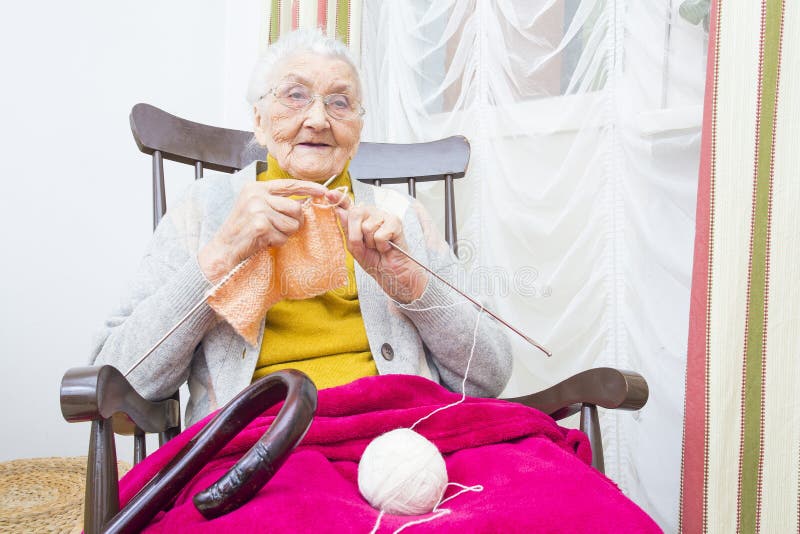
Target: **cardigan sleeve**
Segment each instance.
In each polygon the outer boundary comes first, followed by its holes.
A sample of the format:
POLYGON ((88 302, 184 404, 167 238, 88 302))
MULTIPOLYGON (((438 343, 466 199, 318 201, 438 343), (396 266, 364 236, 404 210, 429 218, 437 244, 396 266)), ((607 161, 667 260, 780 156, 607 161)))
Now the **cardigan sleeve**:
MULTIPOLYGON (((472 356, 466 383, 466 394, 474 396, 499 396, 510 378, 512 369, 512 358, 509 341, 499 325, 486 314, 479 314, 479 310, 470 302, 437 279, 430 277, 423 295, 408 305, 398 305, 402 312, 414 323, 439 373, 442 384, 454 391, 460 391, 471 352, 472 356)), ((419 222, 424 242, 422 246, 428 258, 428 265, 449 282, 458 286, 458 280, 464 280, 464 270, 447 244, 433 225, 426 211, 418 201, 414 200, 412 204, 415 217, 419 222)))
POLYGON ((171 207, 157 228, 133 280, 117 308, 106 320, 95 341, 90 361, 94 365, 110 364, 124 373, 175 324, 191 310, 196 307, 184 324, 180 327, 127 378, 140 394, 149 399, 163 398, 172 394, 187 378, 193 353, 203 337, 216 320, 216 315, 204 300, 211 284, 204 276, 197 261, 197 253, 202 211, 196 195, 199 186, 193 186, 183 200, 171 207))

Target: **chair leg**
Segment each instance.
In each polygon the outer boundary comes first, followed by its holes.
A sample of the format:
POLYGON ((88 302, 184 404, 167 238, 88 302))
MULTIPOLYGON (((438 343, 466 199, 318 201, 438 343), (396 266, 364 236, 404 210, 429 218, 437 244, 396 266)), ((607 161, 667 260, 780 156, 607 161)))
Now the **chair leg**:
POLYGON ((163 446, 167 442, 172 439, 180 433, 180 429, 177 427, 172 427, 158 434, 159 438, 159 447, 163 446))
POLYGON ((88 457, 85 496, 84 529, 86 534, 93 534, 100 533, 105 525, 119 510, 118 471, 113 429, 111 419, 92 420, 88 457))
POLYGON ((146 448, 146 434, 137 427, 136 431, 134 435, 134 455, 133 462, 135 466, 142 461, 147 455, 146 448))
MULTIPOLYGON (((177 436, 181 431, 181 419, 179 413, 178 417, 177 426, 169 428, 164 431, 159 433, 159 447, 163 446, 167 442, 177 436)), ((175 400, 180 407, 180 390, 175 391, 171 398, 175 400)))
POLYGON ((596 405, 585 403, 581 405, 580 428, 588 436, 592 450, 592 466, 602 473, 604 473, 604 462, 601 431, 599 423, 599 419, 596 405))

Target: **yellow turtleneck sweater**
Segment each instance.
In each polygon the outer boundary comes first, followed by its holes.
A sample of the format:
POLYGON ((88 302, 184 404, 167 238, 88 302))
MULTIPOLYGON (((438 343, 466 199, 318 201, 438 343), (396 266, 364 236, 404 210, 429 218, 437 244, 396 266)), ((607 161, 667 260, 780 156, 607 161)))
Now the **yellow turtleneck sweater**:
MULTIPOLYGON (((312 298, 301 300, 282 300, 267 311, 265 329, 253 380, 281 369, 292 368, 306 373, 313 381, 319 390, 347 383, 359 378, 379 374, 371 354, 361 313, 355 281, 354 258, 347 252, 348 285, 312 298)), ((268 154, 266 171, 258 171, 257 180, 262 181, 292 177, 278 166, 278 162, 268 154)), ((350 174, 347 165, 342 173, 330 184, 329 188, 347 186, 352 199, 350 174)))

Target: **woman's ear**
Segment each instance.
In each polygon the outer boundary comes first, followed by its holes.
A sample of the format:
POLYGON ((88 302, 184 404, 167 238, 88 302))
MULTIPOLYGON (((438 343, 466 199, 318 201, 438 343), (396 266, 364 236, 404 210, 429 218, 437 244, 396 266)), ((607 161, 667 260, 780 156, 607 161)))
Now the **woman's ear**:
POLYGON ((353 159, 356 155, 360 144, 360 140, 354 144, 354 145, 350 152, 349 156, 348 157, 348 161, 353 159))
POLYGON ((348 154, 348 160, 352 160, 356 156, 360 143, 361 136, 363 129, 364 124, 363 117, 358 117, 357 129, 356 140, 348 154))
POLYGON ((266 125, 266 116, 262 113, 260 108, 258 105, 254 105, 254 122, 253 129, 254 135, 256 139, 261 146, 266 146, 266 131, 265 133, 266 125))

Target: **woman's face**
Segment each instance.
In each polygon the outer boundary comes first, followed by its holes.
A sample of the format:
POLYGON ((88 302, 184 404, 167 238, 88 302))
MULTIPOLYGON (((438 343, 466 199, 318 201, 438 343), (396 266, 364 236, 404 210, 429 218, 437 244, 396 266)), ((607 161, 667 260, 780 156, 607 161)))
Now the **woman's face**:
MULTIPOLYGON (((342 171, 347 161, 355 155, 358 147, 363 121, 360 116, 349 120, 337 120, 328 115, 321 98, 315 98, 309 106, 303 109, 292 109, 277 101, 271 93, 255 104, 255 119, 254 132, 257 139, 277 161, 282 168, 297 179, 323 181, 342 171)), ((359 103, 361 98, 353 70, 349 64, 342 60, 302 51, 276 65, 270 84, 264 91, 289 82, 298 82, 308 87, 314 95, 346 94, 359 103)))

